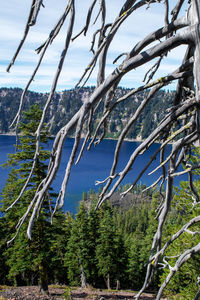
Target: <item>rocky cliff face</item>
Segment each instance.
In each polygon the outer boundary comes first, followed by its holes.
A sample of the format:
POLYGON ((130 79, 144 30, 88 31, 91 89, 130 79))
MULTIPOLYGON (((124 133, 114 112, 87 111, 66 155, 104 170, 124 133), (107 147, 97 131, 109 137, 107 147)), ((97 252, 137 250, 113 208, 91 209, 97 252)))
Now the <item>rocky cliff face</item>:
MULTIPOLYGON (((46 119, 51 134, 56 134, 60 128, 66 124, 78 110, 87 97, 93 92, 94 87, 87 87, 79 89, 74 89, 55 93, 54 97, 49 107, 46 119)), ((127 137, 131 139, 143 139, 155 128, 165 114, 166 108, 168 108, 173 99, 174 93, 172 92, 159 91, 149 104, 145 109, 136 124, 131 129, 127 137)), ((117 138, 119 135, 123 127, 127 122, 132 114, 134 113, 138 106, 145 97, 145 93, 141 92, 131 97, 126 101, 126 105, 123 103, 119 104, 111 114, 108 123, 108 131, 107 138, 117 138)), ((0 134, 6 134, 11 132, 9 127, 18 109, 22 90, 18 88, 0 88, 0 134)), ((42 109, 49 94, 45 93, 38 93, 29 91, 25 98, 24 109, 26 109, 35 103, 39 104, 42 109)), ((115 99, 116 99, 126 94, 131 89, 118 88, 115 95, 115 99)), ((94 128, 96 126, 100 116, 100 112, 103 108, 103 104, 99 108, 95 115, 94 128)))

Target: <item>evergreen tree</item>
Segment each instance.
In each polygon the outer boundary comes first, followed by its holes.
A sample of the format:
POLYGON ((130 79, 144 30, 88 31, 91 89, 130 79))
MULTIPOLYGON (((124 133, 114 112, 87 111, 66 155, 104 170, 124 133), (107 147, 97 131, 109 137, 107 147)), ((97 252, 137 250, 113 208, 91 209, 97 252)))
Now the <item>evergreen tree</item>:
POLYGON ((99 236, 97 240, 96 254, 97 260, 97 266, 99 271, 99 275, 103 276, 105 282, 108 289, 112 288, 111 287, 111 282, 117 284, 117 281, 119 281, 123 278, 122 275, 125 270, 126 260, 126 254, 123 240, 120 231, 116 227, 114 221, 112 209, 111 207, 104 205, 101 211, 100 217, 99 232, 99 236))
MULTIPOLYGON (((176 188, 176 193, 173 199, 172 210, 168 220, 167 228, 165 232, 165 241, 169 240, 172 235, 182 228, 183 225, 187 223, 191 219, 200 215, 200 210, 199 205, 196 205, 194 209, 191 209, 193 205, 194 197, 190 191, 189 184, 188 182, 181 182, 179 188, 176 188)), ((198 292, 199 288, 197 284, 197 280, 199 276, 200 264, 200 255, 198 252, 196 255, 192 256, 190 260, 183 265, 178 273, 174 275, 168 286, 166 290, 166 294, 171 295, 178 294, 186 299, 194 299, 197 292, 198 292)), ((166 253, 168 262, 172 266, 174 265, 176 260, 177 256, 184 252, 187 248, 191 248, 199 243, 199 234, 190 234, 189 232, 185 232, 169 247, 166 253)), ((200 180, 198 179, 193 182, 196 191, 200 196, 200 180)), ((192 232, 199 232, 199 225, 198 223, 188 228, 192 232)), ((166 267, 161 277, 161 282, 165 278, 169 271, 166 267)), ((197 156, 195 158, 191 158, 197 161, 197 156)))
POLYGON ((145 273, 145 263, 142 257, 141 258, 141 253, 144 249, 143 248, 143 240, 145 236, 143 232, 138 227, 135 232, 126 239, 126 245, 128 250, 127 250, 129 254, 128 269, 127 271, 128 275, 128 279, 129 287, 134 288, 132 289, 137 289, 141 288, 142 283, 144 279, 145 273))
POLYGON ((99 231, 98 233, 99 228, 99 224, 100 220, 99 215, 99 211, 95 210, 95 208, 93 204, 92 204, 88 213, 88 242, 87 247, 88 245, 89 263, 90 261, 89 268, 89 283, 93 286, 97 286, 101 285, 101 283, 98 276, 98 270, 97 265, 96 250, 97 242, 99 235, 99 231))
MULTIPOLYGON (((88 212, 84 202, 81 202, 78 213, 77 212, 76 217, 72 224, 70 235, 67 246, 67 251, 65 257, 65 264, 68 269, 68 278, 71 285, 76 284, 81 284, 82 287, 84 287, 88 284, 95 286, 99 284, 96 256, 96 246, 98 235, 99 220, 98 211, 95 211, 93 203, 91 204, 89 212, 88 212)), ((92 202, 96 200, 93 198, 92 202)), ((94 195, 93 191, 92 193, 93 197, 94 195)))
MULTIPOLYGON (((144 239, 143 239, 141 247, 140 256, 141 261, 143 261, 143 265, 146 270, 146 266, 148 261, 151 249, 153 238, 157 228, 158 220, 156 217, 158 212, 158 208, 160 204, 161 200, 161 196, 159 191, 156 188, 153 192, 149 212, 149 219, 148 226, 146 230, 144 239)), ((159 284, 159 277, 161 273, 161 269, 155 269, 154 272, 154 276, 151 283, 151 289, 157 289, 159 284)), ((144 270, 144 274, 147 272, 144 270)))
MULTIPOLYGON (((50 265, 51 257, 50 248, 52 235, 55 230, 55 225, 50 224, 49 218, 51 206, 50 202, 54 198, 55 194, 50 191, 46 196, 43 207, 41 209, 41 213, 35 223, 32 238, 30 242, 26 236, 26 223, 22 227, 18 236, 6 251, 4 251, 4 256, 9 269, 8 278, 13 280, 17 284, 34 284, 39 281, 41 291, 48 292, 48 274, 50 271, 50 265)), ((28 111, 24 113, 23 120, 19 127, 20 131, 20 142, 17 148, 17 152, 9 155, 8 160, 5 166, 12 168, 5 186, 2 193, 2 204, 1 211, 5 211, 13 202, 18 196, 29 175, 32 166, 35 149, 35 133, 42 113, 37 105, 33 105, 28 111)), ((48 151, 44 151, 42 145, 40 148, 40 154, 37 160, 33 175, 25 192, 13 209, 6 212, 3 216, 8 228, 8 234, 6 238, 8 241, 15 233, 15 227, 18 220, 22 217, 34 195, 41 180, 45 177, 47 168, 46 161, 50 155, 48 151)), ((41 136, 41 144, 47 143, 48 139, 47 129, 43 128, 41 136)), ((62 227, 62 221, 59 226, 62 227)), ((60 211, 58 214, 63 215, 60 211)))
POLYGON ((79 285, 81 282, 81 287, 85 287, 90 279, 90 268, 92 261, 90 250, 90 238, 88 230, 88 220, 87 211, 83 201, 81 202, 78 213, 76 214, 76 218, 72 224, 71 232, 69 240, 67 246, 67 250, 65 258, 65 264, 68 269, 68 277, 70 284, 74 284, 79 285))
POLYGON ((8 283, 7 281, 8 267, 6 264, 6 262, 5 258, 3 254, 5 251, 7 247, 7 243, 6 238, 8 234, 8 229, 7 224, 5 218, 4 219, 2 215, 0 218, 0 254, 1 252, 0 259, 0 271, 1 269, 0 276, 0 284, 2 284, 4 285, 8 283))
POLYGON ((67 268, 65 265, 65 256, 67 244, 70 237, 70 234, 73 221, 73 216, 70 212, 66 212, 64 215, 61 211, 61 213, 56 213, 56 215, 53 222, 51 232, 50 251, 50 255, 51 259, 50 262, 51 278, 51 282, 56 282, 64 284, 68 283, 67 276, 67 268))

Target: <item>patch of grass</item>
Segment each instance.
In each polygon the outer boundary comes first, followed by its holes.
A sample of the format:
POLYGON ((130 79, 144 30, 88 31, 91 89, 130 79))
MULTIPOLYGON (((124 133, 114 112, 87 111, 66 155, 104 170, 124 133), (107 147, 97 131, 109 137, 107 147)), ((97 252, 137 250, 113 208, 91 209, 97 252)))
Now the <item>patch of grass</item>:
POLYGON ((173 300, 180 300, 184 298, 180 295, 173 295, 175 296, 170 296, 170 298, 168 299, 173 300))
POLYGON ((72 299, 71 294, 71 288, 70 287, 66 287, 65 293, 63 295, 65 299, 66 300, 71 300, 72 299))
MULTIPOLYGON (((133 293, 137 294, 138 292, 139 291, 127 289, 123 289, 124 292, 133 293)), ((119 291, 120 291, 120 290, 119 289, 119 291)))
POLYGON ((80 287, 70 286, 70 290, 73 291, 71 290, 76 290, 80 287))
POLYGON ((10 288, 8 286, 4 285, 0 285, 0 291, 4 291, 5 289, 10 288))
POLYGON ((114 293, 119 292, 119 290, 113 289, 102 289, 103 292, 110 292, 114 293))
POLYGON ((89 289, 87 290, 93 291, 97 291, 98 289, 89 284, 88 284, 86 288, 86 290, 89 289))
POLYGON ((66 285, 52 284, 48 286, 51 288, 59 289, 58 288, 60 289, 61 288, 65 289, 66 287, 66 285))

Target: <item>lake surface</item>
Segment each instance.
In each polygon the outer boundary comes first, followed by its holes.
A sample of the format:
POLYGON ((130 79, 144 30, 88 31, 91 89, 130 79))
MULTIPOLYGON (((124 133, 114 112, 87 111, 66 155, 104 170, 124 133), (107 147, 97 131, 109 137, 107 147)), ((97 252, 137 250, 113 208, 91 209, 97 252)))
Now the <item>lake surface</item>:
MULTIPOLYGON (((69 210, 70 212, 75 213, 79 202, 82 198, 83 192, 88 192, 90 189, 98 191, 99 187, 94 185, 96 180, 103 180, 109 175, 109 171, 112 165, 113 156, 116 143, 114 140, 105 140, 96 147, 92 147, 90 151, 85 151, 83 156, 78 165, 73 167, 67 190, 64 208, 65 211, 69 210)), ((137 159, 132 170, 128 174, 126 178, 124 179, 123 184, 128 183, 132 183, 137 176, 138 172, 142 169, 148 161, 150 157, 159 146, 158 144, 153 144, 148 151, 137 159)), ((74 139, 69 138, 65 143, 61 165, 56 177, 52 186, 57 193, 61 185, 65 170, 66 165, 65 162, 69 157, 73 145, 74 139)), ((8 136, 0 135, 0 165, 5 162, 6 162, 8 153, 14 153, 15 149, 14 147, 15 141, 15 136, 8 136)), ((118 171, 124 167, 132 153, 139 144, 136 142, 124 142, 121 149, 120 156, 120 162, 118 166, 118 171)), ((150 185, 159 177, 160 171, 157 171, 155 174, 148 176, 148 173, 156 167, 159 162, 159 158, 157 158, 143 176, 140 181, 141 182, 150 185)), ((0 167, 0 189, 2 189, 6 181, 9 171, 10 170, 0 167)), ((185 175, 176 180, 177 185, 179 180, 185 180, 185 175)), ((169 145, 166 152, 169 152, 170 147, 169 145)), ((51 140, 49 147, 54 143, 51 140)))

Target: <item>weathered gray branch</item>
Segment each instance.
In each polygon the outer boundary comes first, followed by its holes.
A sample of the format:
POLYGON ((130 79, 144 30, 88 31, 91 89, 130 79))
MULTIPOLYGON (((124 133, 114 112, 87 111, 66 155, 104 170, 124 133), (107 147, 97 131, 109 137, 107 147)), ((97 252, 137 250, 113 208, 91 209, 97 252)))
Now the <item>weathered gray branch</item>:
POLYGON ((35 25, 39 11, 41 6, 43 6, 43 0, 32 0, 31 8, 30 11, 27 23, 25 29, 23 37, 12 59, 7 69, 7 72, 9 72, 13 64, 14 64, 17 57, 21 49, 22 48, 27 36, 29 32, 30 27, 34 25, 35 25))

